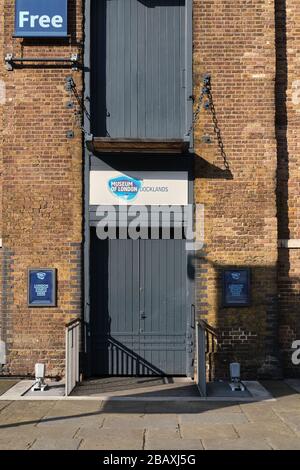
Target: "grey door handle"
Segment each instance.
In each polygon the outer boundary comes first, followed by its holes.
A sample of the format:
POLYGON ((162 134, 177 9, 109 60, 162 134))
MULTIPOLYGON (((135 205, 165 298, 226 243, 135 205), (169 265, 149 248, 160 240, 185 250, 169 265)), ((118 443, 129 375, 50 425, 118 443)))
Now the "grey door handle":
POLYGON ((191 328, 194 329, 195 329, 195 306, 193 303, 191 306, 191 328))

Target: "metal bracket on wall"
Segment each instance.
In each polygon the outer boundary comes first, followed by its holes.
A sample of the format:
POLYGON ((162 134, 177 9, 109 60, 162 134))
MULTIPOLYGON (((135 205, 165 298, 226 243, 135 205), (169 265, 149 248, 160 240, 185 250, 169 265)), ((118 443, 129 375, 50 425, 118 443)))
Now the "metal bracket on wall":
POLYGON ((211 144, 212 142, 212 140, 210 136, 208 135, 203 135, 201 139, 203 143, 207 144, 211 144))
POLYGON ((75 135, 73 131, 72 130, 68 130, 66 133, 66 137, 69 139, 73 139, 75 135))
POLYGON ((72 54, 70 58, 54 57, 41 57, 29 58, 19 57, 15 57, 10 53, 5 55, 5 63, 7 71, 13 71, 15 65, 19 64, 23 66, 27 63, 38 63, 42 62, 47 63, 54 63, 52 64, 59 63, 70 64, 74 71, 78 70, 79 66, 79 54, 72 54))

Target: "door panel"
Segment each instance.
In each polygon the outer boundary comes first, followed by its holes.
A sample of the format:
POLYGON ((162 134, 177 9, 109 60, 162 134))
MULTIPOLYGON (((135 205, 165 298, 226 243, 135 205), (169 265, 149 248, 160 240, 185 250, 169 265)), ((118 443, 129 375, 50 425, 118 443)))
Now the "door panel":
POLYGON ((99 241, 94 233, 92 238, 91 273, 92 283, 91 302, 92 370, 93 375, 186 375, 186 341, 187 319, 186 286, 186 257, 183 240, 119 240, 99 241))
POLYGON ((186 348, 186 278, 184 240, 140 240, 141 284, 143 295, 140 302, 140 310, 144 313, 141 322, 140 354, 150 362, 156 364, 157 368, 168 374, 185 374, 186 348))
POLYGON ((115 240, 99 241, 94 231, 92 237, 91 276, 92 297, 91 308, 92 354, 92 370, 94 375, 135 375, 137 371, 137 359, 139 355, 139 299, 138 295, 139 285, 139 246, 132 240, 115 240))
POLYGON ((185 116, 187 104, 186 79, 186 9, 185 0, 107 0, 92 2, 92 68, 91 73, 92 83, 92 131, 95 136, 103 136, 135 138, 183 138, 185 131, 185 116))

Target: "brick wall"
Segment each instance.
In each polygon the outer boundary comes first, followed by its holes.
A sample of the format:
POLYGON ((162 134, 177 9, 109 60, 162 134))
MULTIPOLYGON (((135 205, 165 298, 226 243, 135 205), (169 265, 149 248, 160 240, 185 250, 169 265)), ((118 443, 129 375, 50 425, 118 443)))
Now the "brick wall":
MULTIPOLYGON (((2 186, 3 164, 3 152, 2 137, 2 133, 0 130, 0 240, 2 237, 2 186)), ((5 99, 5 92, 4 94, 5 87, 4 83, 2 79, 2 74, 0 71, 0 129, 4 128, 3 127, 3 106, 5 99)), ((2 337, 4 333, 3 317, 0 312, 0 367, 1 369, 1 364, 4 360, 3 357, 4 353, 3 349, 5 348, 2 337)), ((3 29, 4 19, 2 14, 0 14, 0 57, 3 57, 3 40, 4 38, 2 33, 3 29)), ((2 278, 3 252, 0 246, 0 307, 2 304, 2 278)), ((4 0, 0 0, 0 12, 3 12, 3 8, 4 0)), ((0 308, 1 313, 1 307, 0 308)))
MULTIPOLYGON (((215 107, 230 168, 225 170, 208 110, 203 112, 195 130, 195 202, 205 204, 205 249, 194 256, 198 315, 208 320, 219 332, 220 348, 215 357, 214 367, 218 378, 227 375, 229 361, 241 360, 243 376, 271 375, 278 376, 278 336, 286 375, 299 375, 299 368, 290 367, 291 341, 300 338, 299 304, 300 282, 300 265, 299 250, 277 249, 277 239, 300 239, 299 212, 298 123, 300 108, 300 78, 298 74, 298 54, 300 7, 296 0, 237 0, 233 2, 216 0, 194 0, 194 75, 195 95, 199 96, 202 74, 211 73, 215 107), (221 307, 221 274, 224 267, 250 267, 252 274, 252 302, 249 308, 225 309, 221 307), (202 142, 205 135, 211 136, 212 144, 202 142)), ((82 294, 82 141, 73 111, 65 107, 70 98, 65 88, 66 77, 72 75, 80 91, 82 84, 82 74, 63 67, 19 67, 10 73, 4 68, 3 57, 7 52, 19 56, 51 56, 68 57, 75 52, 82 52, 82 0, 69 0, 71 31, 70 39, 45 40, 13 39, 14 2, 0 0, 0 91, 6 88, 6 97, 0 94, 0 235, 3 239, 3 247, 0 251, 0 282, 1 287, 0 340, 5 342, 8 362, 3 372, 7 374, 32 374, 35 361, 46 361, 50 375, 62 375, 64 367, 64 323, 81 314, 82 294), (30 310, 27 305, 26 273, 29 266, 57 267, 58 271, 58 308, 30 310), (72 141, 65 137, 68 130, 76 131, 72 141)))
POLYGON ((300 175, 299 168, 300 155, 299 142, 300 85, 299 59, 300 33, 298 26, 300 19, 300 4, 295 0, 276 0, 277 35, 276 39, 277 59, 276 94, 277 113, 276 117, 278 149, 278 180, 277 195, 279 230, 279 239, 296 241, 294 249, 284 248, 279 249, 278 281, 280 316, 280 344, 285 374, 289 376, 300 376, 300 367, 292 365, 291 358, 292 352, 291 347, 293 340, 300 340, 300 213, 299 202, 300 186, 299 179, 300 175))
POLYGON ((221 2, 217 0, 194 0, 194 73, 195 95, 200 93, 202 74, 211 73, 214 102, 230 169, 226 171, 221 157, 209 112, 204 111, 195 131, 195 175, 195 201, 205 205, 205 250, 196 254, 197 312, 219 331, 220 352, 216 355, 216 374, 219 378, 227 375, 229 361, 241 360, 243 376, 274 375, 278 374, 276 353, 277 349, 277 230, 276 207, 276 156, 274 83, 275 77, 275 51, 274 4, 268 0, 221 2), (252 277, 252 305, 248 308, 221 308, 221 274, 224 267, 251 267, 252 277), (211 137, 212 143, 204 143, 202 138, 207 135, 211 137))
POLYGON ((65 107, 70 98, 65 88, 66 77, 72 75, 79 89, 83 88, 81 71, 73 72, 70 67, 50 66, 40 63, 34 66, 17 67, 11 73, 5 69, 3 58, 5 54, 12 53, 16 56, 33 57, 70 57, 72 53, 82 52, 82 0, 69 0, 70 35, 69 39, 13 39, 14 2, 0 0, 0 50, 1 54, 0 77, 6 84, 6 102, 0 106, 0 118, 2 122, 2 230, 3 246, 2 255, 4 259, 1 279, 2 305, 0 327, 4 325, 2 337, 6 344, 8 362, 4 370, 6 374, 32 374, 35 362, 42 361, 48 365, 48 375, 62 375, 64 368, 64 324, 81 313, 82 207, 82 137, 72 110, 65 107), (58 308, 31 309, 27 307, 27 271, 28 267, 52 267, 58 269, 58 308), (67 130, 75 131, 75 138, 71 140, 66 137, 67 130))

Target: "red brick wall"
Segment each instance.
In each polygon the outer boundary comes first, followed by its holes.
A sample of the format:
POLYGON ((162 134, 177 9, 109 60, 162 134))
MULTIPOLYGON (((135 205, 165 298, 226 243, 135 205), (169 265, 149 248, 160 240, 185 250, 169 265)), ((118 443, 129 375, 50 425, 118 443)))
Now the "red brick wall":
POLYGON ((289 376, 300 376, 300 367, 292 365, 291 359, 292 353, 291 347, 293 340, 300 340, 300 211, 299 204, 300 186, 299 179, 300 175, 299 168, 300 157, 299 138, 300 94, 299 50, 300 46, 300 32, 298 26, 300 19, 300 4, 295 0, 276 0, 277 34, 277 66, 276 89, 277 114, 276 118, 278 147, 278 186, 277 195, 278 201, 279 239, 284 241, 282 245, 286 245, 286 240, 293 241, 295 248, 279 248, 278 286, 279 290, 280 324, 280 343, 285 374, 289 376))
POLYGON ((197 269, 197 301, 198 313, 219 331, 220 345, 216 373, 220 377, 227 374, 229 361, 241 361, 243 376, 254 377, 258 375, 277 374, 276 348, 277 328, 277 231, 276 208, 276 158, 274 81, 275 77, 275 45, 274 4, 268 0, 221 2, 217 0, 194 0, 194 73, 195 95, 199 94, 202 76, 206 71, 211 74, 214 102, 230 169, 225 171, 209 112, 204 111, 195 131, 196 163, 195 200, 205 205, 205 250, 197 254, 195 262, 197 269), (252 303, 250 308, 221 308, 221 276, 223 268, 232 266, 252 268, 252 303), (206 135, 212 136, 212 144, 204 144, 201 138, 206 135))
MULTIPOLYGON (((2 200, 3 220, 2 226, 3 255, 7 269, 2 280, 2 303, 1 320, 6 326, 4 334, 8 355, 8 363, 4 372, 10 374, 32 374, 35 361, 44 361, 48 367, 48 375, 62 375, 64 368, 64 326, 67 321, 81 314, 81 253, 82 231, 82 139, 81 132, 75 122, 74 111, 65 107, 70 98, 65 88, 66 77, 72 75, 80 90, 82 86, 82 71, 72 72, 70 67, 54 67, 43 64, 15 68, 12 72, 7 72, 2 59, 0 67, 0 79, 5 80, 7 91, 6 103, 1 108, 3 115, 2 140, 3 162, 2 186, 3 192, 2 200), (31 309, 27 307, 27 271, 28 267, 52 267, 58 269, 58 308, 31 309), (75 130, 75 138, 71 140, 66 137, 67 130, 75 130)), ((69 0, 70 39, 13 39, 14 2, 0 1, 0 18, 5 27, 0 30, 1 57, 8 53, 26 57, 70 57, 72 53, 82 52, 82 0, 69 0)))
MULTIPOLYGON (((2 78, 2 74, 0 71, 0 133, 0 240, 2 237, 2 182, 3 166, 2 135, 1 131, 3 127, 3 105, 5 100, 4 91, 5 86, 2 78)), ((2 249, 0 246, 0 313, 2 307, 2 287, 1 289, 2 283, 2 249)), ((3 34, 1 34, 3 31, 3 16, 1 13, 0 18, 0 56, 3 57, 3 34)), ((0 341, 2 341, 3 329, 3 319, 1 313, 0 315, 0 341)), ((0 0, 0 12, 3 12, 3 1, 5 0, 0 0)), ((1 351, 0 353, 0 359, 1 357, 1 351)), ((0 362, 0 368, 1 366, 1 360, 0 362)), ((1 349, 1 343, 0 346, 1 349)))
MULTIPOLYGON (((195 202, 205 204, 205 249, 197 253, 193 261, 196 278, 197 313, 218 329, 220 341, 220 351, 215 359, 217 377, 226 376, 229 361, 241 360, 243 376, 278 375, 278 316, 280 329, 280 343, 286 375, 299 375, 299 370, 290 366, 290 345, 293 339, 300 339, 299 305, 300 283, 300 266, 299 249, 277 249, 278 232, 280 239, 300 239, 299 213, 298 124, 300 110, 298 64, 300 6, 296 0, 237 0, 233 2, 216 0, 194 0, 194 76, 195 94, 199 96, 202 74, 211 73, 215 106, 230 169, 225 171, 209 113, 204 111, 195 130, 195 202), (223 309, 221 305, 221 275, 223 267, 250 267, 252 272, 252 303, 250 308, 223 309), (205 135, 211 136, 212 144, 202 143, 205 135)), ((0 78, 6 84, 6 101, 0 105, 1 140, 0 145, 0 230, 3 242, 0 258, 2 269, 0 274, 2 307, 0 317, 1 338, 7 345, 8 361, 4 374, 32 374, 35 361, 46 361, 50 375, 62 375, 64 367, 64 322, 81 314, 82 294, 82 137, 74 118, 74 111, 66 108, 69 96, 65 89, 65 77, 72 75, 80 90, 82 86, 82 74, 63 67, 19 67, 10 73, 1 61, 0 78), (58 307, 53 309, 28 309, 26 294, 26 273, 29 266, 57 267, 58 271, 58 307), (75 130, 75 137, 72 141, 65 137, 68 130, 75 130)), ((19 56, 50 56, 69 57, 71 53, 82 52, 83 29, 81 0, 70 0, 71 37, 67 40, 47 40, 13 39, 14 2, 0 0, 0 51, 2 59, 7 52, 19 56)))

